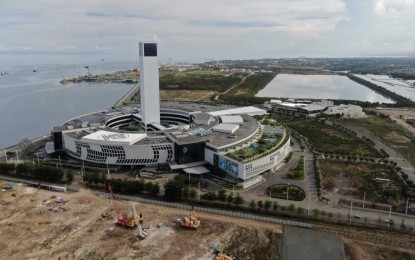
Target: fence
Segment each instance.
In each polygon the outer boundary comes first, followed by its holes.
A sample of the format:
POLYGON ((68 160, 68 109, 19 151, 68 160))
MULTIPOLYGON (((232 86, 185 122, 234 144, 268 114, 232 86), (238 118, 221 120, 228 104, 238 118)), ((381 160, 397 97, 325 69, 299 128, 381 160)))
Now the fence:
MULTIPOLYGON (((211 214, 222 215, 253 220, 277 224, 287 225, 305 228, 311 228, 312 226, 311 224, 302 222, 288 220, 271 217, 266 217, 260 216, 244 213, 217 209, 194 206, 194 209, 199 212, 209 213, 211 214)), ((174 203, 161 201, 157 200, 147 199, 139 197, 135 197, 123 195, 114 194, 114 197, 118 199, 125 200, 134 201, 149 204, 153 204, 161 206, 181 209, 188 210, 192 210, 192 206, 179 203, 174 203)), ((103 192, 98 192, 98 195, 103 196, 109 198, 111 194, 103 192)))
MULTIPOLYGON (((10 181, 12 182, 28 184, 29 183, 39 183, 44 184, 44 183, 39 181, 27 180, 16 178, 9 177, 0 175, 0 180, 10 181)), ((66 187, 66 190, 69 191, 75 192, 79 192, 79 188, 73 187, 66 187)))

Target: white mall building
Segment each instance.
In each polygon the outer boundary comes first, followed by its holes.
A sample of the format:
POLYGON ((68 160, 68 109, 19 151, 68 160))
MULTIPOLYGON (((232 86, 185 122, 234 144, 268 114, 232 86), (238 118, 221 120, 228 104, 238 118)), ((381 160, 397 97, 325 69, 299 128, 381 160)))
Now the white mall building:
POLYGON ((155 166, 161 164, 168 164, 171 169, 188 169, 205 166, 223 171, 234 178, 242 180, 248 180, 271 169, 278 167, 283 163, 285 158, 291 151, 289 130, 282 126, 276 127, 264 126, 253 116, 268 114, 265 110, 252 106, 229 109, 229 105, 224 107, 194 104, 190 105, 165 103, 160 108, 159 93, 159 71, 157 59, 157 44, 152 42, 139 42, 141 75, 140 83, 141 107, 132 107, 112 108, 102 111, 76 117, 68 121, 62 126, 53 127, 54 149, 82 161, 104 165, 134 165, 155 166), (260 141, 263 137, 272 143, 272 148, 259 152, 260 141), (245 151, 258 149, 255 155, 247 158, 239 155, 239 151, 245 151), (143 131, 124 130, 133 125, 142 125, 143 131))

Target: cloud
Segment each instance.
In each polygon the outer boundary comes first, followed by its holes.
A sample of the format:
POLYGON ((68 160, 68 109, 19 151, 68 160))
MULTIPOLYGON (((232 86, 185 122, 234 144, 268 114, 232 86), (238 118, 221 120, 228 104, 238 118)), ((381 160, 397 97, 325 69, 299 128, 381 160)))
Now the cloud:
MULTIPOLYGON (((29 60, 30 55, 54 54, 59 53, 66 56, 72 55, 86 59, 92 59, 95 55, 105 59, 107 54, 122 61, 136 60, 138 56, 137 43, 143 40, 152 40, 161 43, 160 59, 203 61, 205 58, 226 59, 262 58, 300 56, 342 56, 375 53, 407 51, 415 48, 413 39, 415 28, 414 9, 414 0, 399 1, 395 0, 264 0, 257 1, 247 0, 212 0, 208 1, 170 0, 137 1, 133 0, 114 1, 110 0, 74 0, 70 1, 39 0, 35 1, 2 1, 0 8, 0 52, 26 53, 29 60)), ((0 63, 14 61, 1 58, 0 63)))
POLYGON ((373 5, 374 11, 378 14, 383 14, 387 12, 387 11, 396 12, 401 10, 405 7, 408 6, 415 5, 415 0, 375 0, 373 5))
POLYGON ((64 50, 72 50, 78 48, 74 45, 67 45, 59 47, 55 50, 61 51, 64 50))

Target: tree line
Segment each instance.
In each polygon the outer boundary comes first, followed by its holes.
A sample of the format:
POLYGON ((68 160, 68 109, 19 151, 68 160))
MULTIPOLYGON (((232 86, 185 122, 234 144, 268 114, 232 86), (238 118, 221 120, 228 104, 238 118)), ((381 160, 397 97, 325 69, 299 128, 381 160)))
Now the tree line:
MULTIPOLYGON (((1 163, 0 166, 0 174, 6 175, 12 177, 27 179, 31 179, 35 180, 51 182, 62 182, 65 174, 62 168, 48 165, 33 163, 32 164, 28 163, 13 164, 1 163)), ((66 181, 71 182, 73 179, 73 175, 71 171, 66 172, 66 181)))

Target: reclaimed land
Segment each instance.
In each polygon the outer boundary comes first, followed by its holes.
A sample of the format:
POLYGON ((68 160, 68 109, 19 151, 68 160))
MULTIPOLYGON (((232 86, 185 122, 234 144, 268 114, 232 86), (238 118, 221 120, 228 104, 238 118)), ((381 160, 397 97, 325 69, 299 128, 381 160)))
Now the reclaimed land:
POLYGON ((372 147, 362 141, 358 138, 350 134, 344 132, 318 121, 310 120, 306 121, 289 122, 287 125, 301 134, 306 137, 317 151, 325 154, 354 155, 371 158, 379 158, 383 156, 380 153, 372 147))
POLYGON ((337 121, 340 124, 368 135, 373 136, 380 140, 384 144, 393 149, 403 156, 403 158, 410 162, 413 165, 415 165, 415 142, 412 141, 410 137, 415 138, 415 135, 409 132, 401 126, 390 119, 390 118, 374 116, 368 116, 370 117, 359 119, 341 119, 337 121))

